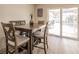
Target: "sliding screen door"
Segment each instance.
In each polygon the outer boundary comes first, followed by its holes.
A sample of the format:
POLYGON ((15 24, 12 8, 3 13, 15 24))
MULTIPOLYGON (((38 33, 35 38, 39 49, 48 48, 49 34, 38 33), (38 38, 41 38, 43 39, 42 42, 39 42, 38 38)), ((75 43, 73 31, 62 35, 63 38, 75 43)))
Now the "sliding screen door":
POLYGON ((77 38, 78 34, 77 36, 78 29, 78 25, 77 27, 78 23, 78 8, 69 8, 65 9, 62 9, 62 36, 66 37, 77 38))
POLYGON ((49 15, 49 31, 48 29, 49 34, 61 35, 60 34, 60 9, 49 9, 48 13, 49 15))

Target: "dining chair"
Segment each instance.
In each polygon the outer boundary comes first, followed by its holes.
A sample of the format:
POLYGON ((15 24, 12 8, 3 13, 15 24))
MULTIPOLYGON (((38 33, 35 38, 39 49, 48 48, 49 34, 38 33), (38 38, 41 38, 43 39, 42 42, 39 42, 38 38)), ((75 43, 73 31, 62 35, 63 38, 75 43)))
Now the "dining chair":
POLYGON ((35 40, 33 43, 33 47, 35 47, 39 48, 44 49, 44 52, 46 55, 47 51, 46 51, 48 47, 47 35, 48 37, 48 30, 47 26, 48 28, 48 23, 47 23, 44 29, 44 31, 38 31, 34 33, 33 32, 33 37, 35 40), (41 47, 37 46, 41 43, 42 43, 43 43, 43 47, 41 47), (37 44, 35 43, 39 42, 40 40, 41 42, 37 44), (44 42, 42 42, 42 41, 43 41, 44 42))
MULTIPOLYGON (((27 24, 26 23, 26 21, 24 20, 16 20, 12 21, 8 21, 12 24, 14 25, 12 26, 19 26, 27 24)), ((21 30, 19 34, 21 35, 28 36, 30 34, 27 32, 23 32, 21 30)))
POLYGON ((8 21, 15 26, 25 25, 26 24, 25 20, 16 20, 12 21, 8 21))
POLYGON ((12 24, 6 23, 1 22, 4 32, 6 41, 6 54, 11 53, 18 53, 18 49, 21 48, 23 50, 27 50, 28 54, 29 52, 29 38, 28 37, 24 37, 20 35, 16 35, 15 32, 16 32, 15 29, 12 24), (27 44, 28 42, 28 47, 27 45, 28 49, 24 48, 23 49, 23 45, 27 44))

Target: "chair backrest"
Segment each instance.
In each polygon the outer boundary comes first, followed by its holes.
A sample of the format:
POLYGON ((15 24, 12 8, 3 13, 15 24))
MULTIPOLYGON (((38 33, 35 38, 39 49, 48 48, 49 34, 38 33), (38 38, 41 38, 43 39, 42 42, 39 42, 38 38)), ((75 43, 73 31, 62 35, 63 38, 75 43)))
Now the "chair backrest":
POLYGON ((47 21, 44 31, 44 38, 45 40, 48 35, 48 23, 47 21))
POLYGON ((8 21, 15 26, 24 25, 26 24, 25 20, 20 20, 16 21, 8 21))
POLYGON ((40 25, 43 25, 44 23, 44 21, 38 21, 39 26, 40 25))
POLYGON ((8 40, 15 42, 16 42, 15 35, 15 30, 12 24, 7 23, 3 23, 1 22, 5 35, 7 43, 6 41, 7 45, 8 44, 8 40))

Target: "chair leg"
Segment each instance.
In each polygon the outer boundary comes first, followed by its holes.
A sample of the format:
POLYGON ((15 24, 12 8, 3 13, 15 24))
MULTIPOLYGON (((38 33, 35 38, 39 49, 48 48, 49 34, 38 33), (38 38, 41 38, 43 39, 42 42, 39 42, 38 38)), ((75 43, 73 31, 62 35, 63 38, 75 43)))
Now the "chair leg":
POLYGON ((44 49, 45 55, 47 53, 46 50, 46 48, 44 44, 44 49))
POLYGON ((6 46, 6 54, 8 54, 8 46, 6 46))
POLYGON ((45 40, 44 42, 44 49, 45 55, 47 52, 46 51, 45 40))
POLYGON ((46 43, 48 49, 48 41, 46 36, 46 43))
POLYGON ((30 53, 30 44, 29 46, 30 42, 31 41, 28 41, 27 52, 29 55, 30 53))

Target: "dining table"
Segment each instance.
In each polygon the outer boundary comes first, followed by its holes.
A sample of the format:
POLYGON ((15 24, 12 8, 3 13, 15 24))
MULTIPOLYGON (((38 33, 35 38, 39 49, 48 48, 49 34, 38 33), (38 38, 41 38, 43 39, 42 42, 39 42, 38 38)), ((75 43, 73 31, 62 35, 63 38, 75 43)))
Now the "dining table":
POLYGON ((32 54, 32 49, 33 51, 32 46, 33 48, 32 42, 33 44, 32 39, 32 33, 36 32, 36 31, 40 30, 46 26, 45 24, 40 25, 38 24, 33 24, 33 26, 26 24, 26 25, 14 26, 16 28, 14 29, 20 31, 25 32, 29 32, 29 36, 30 34, 29 39, 30 37, 29 46, 29 54, 32 54))

